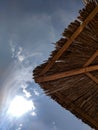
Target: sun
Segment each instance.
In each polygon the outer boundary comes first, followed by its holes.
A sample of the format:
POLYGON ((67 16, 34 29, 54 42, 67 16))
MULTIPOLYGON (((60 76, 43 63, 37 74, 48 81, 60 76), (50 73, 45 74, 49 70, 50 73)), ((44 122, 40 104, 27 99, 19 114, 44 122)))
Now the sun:
POLYGON ((29 101, 23 97, 21 96, 16 96, 11 102, 11 103, 8 110, 8 114, 9 114, 15 117, 20 117, 26 113, 32 110, 36 110, 35 109, 34 103, 30 100, 29 101))

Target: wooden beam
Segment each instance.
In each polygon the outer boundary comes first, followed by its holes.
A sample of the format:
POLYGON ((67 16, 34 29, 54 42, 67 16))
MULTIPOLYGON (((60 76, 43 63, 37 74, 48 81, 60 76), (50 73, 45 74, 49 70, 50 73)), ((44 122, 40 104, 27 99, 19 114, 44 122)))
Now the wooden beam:
POLYGON ((98 84, 98 79, 90 73, 89 72, 84 74, 86 74, 86 75, 96 83, 98 84))
POLYGON ((42 75, 48 71, 50 69, 57 59, 61 58, 60 57, 64 52, 64 50, 65 52, 68 48, 77 37, 82 31, 84 28, 89 22, 90 21, 91 21, 94 16, 95 16, 98 11, 98 4, 95 8, 89 15, 85 20, 78 28, 73 34, 67 41, 64 45, 57 53, 52 59, 45 67, 40 74, 41 75, 42 75))
MULTIPOLYGON (((88 60, 84 65, 83 67, 85 67, 91 64, 93 61, 98 55, 98 49, 88 60)), ((94 76, 88 72, 89 73, 85 73, 86 75, 96 83, 98 84, 98 79, 94 76)))
POLYGON ((54 80, 62 78, 76 75, 89 72, 93 71, 98 70, 98 65, 93 65, 95 66, 91 66, 78 69, 73 70, 60 73, 47 76, 43 76, 41 77, 35 78, 35 82, 39 82, 37 83, 44 82, 54 80))
POLYGON ((98 49, 89 59, 84 65, 84 67, 85 67, 91 64, 98 55, 98 49))

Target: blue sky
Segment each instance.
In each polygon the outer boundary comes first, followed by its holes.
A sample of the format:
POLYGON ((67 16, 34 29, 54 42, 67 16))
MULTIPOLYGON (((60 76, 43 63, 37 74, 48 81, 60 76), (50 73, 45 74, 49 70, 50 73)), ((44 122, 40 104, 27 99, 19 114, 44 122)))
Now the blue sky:
POLYGON ((4 0, 2 1, 0 0, 0 114, 0 130, 58 130, 91 130, 91 128, 72 115, 72 114, 63 108, 49 97, 45 96, 44 92, 40 89, 39 85, 34 82, 32 78, 32 70, 38 65, 48 58, 49 54, 55 47, 51 44, 55 42, 61 38, 61 35, 65 27, 72 21, 76 18, 78 14, 78 10, 82 8, 83 6, 82 0, 4 0), (35 109, 31 111, 23 116, 19 118, 10 117, 6 113, 9 101, 13 99, 17 95, 21 95, 28 99, 33 101, 35 109))

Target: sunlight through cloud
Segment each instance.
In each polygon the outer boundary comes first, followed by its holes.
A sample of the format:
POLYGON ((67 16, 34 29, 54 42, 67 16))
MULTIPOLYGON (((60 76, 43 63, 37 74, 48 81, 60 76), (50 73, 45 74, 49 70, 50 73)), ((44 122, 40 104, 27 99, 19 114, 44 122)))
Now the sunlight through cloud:
POLYGON ((35 110, 35 108, 34 104, 31 100, 29 101, 24 98, 25 97, 20 96, 16 96, 12 101, 10 105, 8 110, 8 114, 9 114, 15 117, 19 117, 32 110, 35 110))

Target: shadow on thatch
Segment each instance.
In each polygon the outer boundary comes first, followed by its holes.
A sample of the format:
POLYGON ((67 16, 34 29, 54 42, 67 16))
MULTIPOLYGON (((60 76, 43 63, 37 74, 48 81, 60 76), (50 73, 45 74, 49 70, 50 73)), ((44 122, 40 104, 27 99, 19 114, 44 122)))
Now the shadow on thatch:
POLYGON ((51 54, 48 60, 43 64, 35 68, 34 72, 33 73, 35 81, 36 83, 37 81, 44 90, 47 95, 52 96, 50 97, 59 103, 59 104, 70 111, 74 114, 84 122, 86 123, 97 130, 98 130, 98 1, 96 0, 92 0, 87 3, 87 4, 85 8, 79 11, 80 15, 80 16, 65 29, 63 33, 63 37, 57 42, 55 44, 55 49, 51 54))

